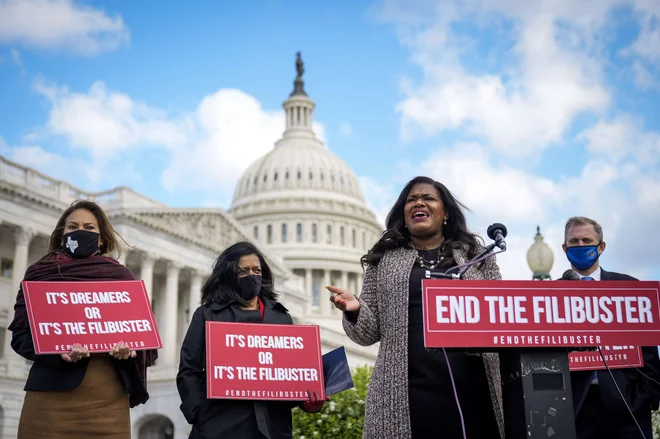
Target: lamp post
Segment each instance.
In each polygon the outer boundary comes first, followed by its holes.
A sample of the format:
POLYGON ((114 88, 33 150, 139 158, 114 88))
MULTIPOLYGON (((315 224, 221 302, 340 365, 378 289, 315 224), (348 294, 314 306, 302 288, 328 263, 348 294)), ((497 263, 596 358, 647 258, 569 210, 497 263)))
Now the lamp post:
POLYGON ((554 262, 554 256, 552 251, 548 245, 544 242, 543 237, 540 232, 540 227, 537 225, 537 232, 535 236, 535 242, 530 248, 527 253, 527 261, 529 266, 533 273, 532 280, 547 280, 551 279, 550 272, 554 262))

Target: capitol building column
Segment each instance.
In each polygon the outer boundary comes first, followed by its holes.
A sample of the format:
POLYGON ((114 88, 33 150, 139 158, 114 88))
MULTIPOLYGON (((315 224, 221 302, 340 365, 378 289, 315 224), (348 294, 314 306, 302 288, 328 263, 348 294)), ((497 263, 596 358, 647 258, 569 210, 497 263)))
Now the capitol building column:
POLYGON ((22 280, 28 267, 28 258, 29 246, 32 239, 36 234, 33 230, 20 227, 15 228, 15 241, 13 270, 12 281, 12 294, 17 294, 22 280))
POLYGON ((323 270, 323 283, 319 289, 319 303, 320 311, 322 315, 330 315, 331 307, 334 306, 328 299, 323 300, 324 292, 328 291, 325 287, 331 285, 330 275, 330 271, 326 269, 327 270, 323 270))
POLYGON ((155 262, 158 258, 157 256, 150 253, 143 253, 141 256, 140 279, 144 281, 145 288, 147 292, 150 302, 153 302, 153 270, 155 262))
POLYGON ((196 309, 200 306, 201 298, 202 277, 200 273, 195 270, 191 270, 191 276, 189 294, 189 302, 188 325, 192 321, 192 317, 196 309))
POLYGON ((304 283, 305 293, 309 300, 306 302, 305 311, 306 315, 310 314, 313 303, 313 276, 312 269, 307 268, 309 269, 305 269, 305 278, 304 283))
MULTIPOLYGON (((29 246, 32 239, 37 233, 30 229, 22 227, 17 227, 14 232, 14 236, 15 240, 12 279, 10 295, 13 302, 18 292, 22 280, 28 267, 29 246)), ((11 347, 11 340, 12 332, 6 329, 4 340, 4 351, 10 376, 20 376, 23 371, 24 360, 19 355, 15 353, 11 347)), ((13 319, 13 312, 9 309, 7 327, 13 319)))
POLYGON ((178 284, 180 271, 182 267, 179 263, 172 261, 168 261, 167 268, 165 295, 163 303, 163 322, 157 326, 161 334, 163 346, 161 351, 162 355, 163 364, 170 365, 176 364, 177 336, 178 292, 178 284))

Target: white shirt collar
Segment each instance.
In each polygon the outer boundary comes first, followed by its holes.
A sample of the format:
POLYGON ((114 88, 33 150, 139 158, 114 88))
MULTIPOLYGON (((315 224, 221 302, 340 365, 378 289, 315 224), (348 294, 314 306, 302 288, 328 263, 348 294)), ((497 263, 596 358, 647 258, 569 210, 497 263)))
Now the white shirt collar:
POLYGON ((580 275, 580 281, 583 278, 588 276, 593 278, 594 280, 599 281, 601 280, 601 267, 599 266, 595 271, 590 274, 586 276, 584 276, 578 273, 579 277, 580 275))

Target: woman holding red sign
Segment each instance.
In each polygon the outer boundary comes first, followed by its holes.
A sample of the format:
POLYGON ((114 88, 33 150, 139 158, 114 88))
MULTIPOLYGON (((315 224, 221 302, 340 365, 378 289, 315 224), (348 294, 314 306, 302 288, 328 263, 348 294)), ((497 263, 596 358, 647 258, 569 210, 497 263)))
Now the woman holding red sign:
MULTIPOLYGON (((387 229, 376 244, 361 260, 366 267, 362 291, 359 299, 346 290, 332 286, 327 287, 332 294, 330 299, 343 313, 343 324, 346 334, 356 343, 366 346, 381 342, 378 356, 368 390, 363 435, 366 439, 396 438, 400 439, 429 437, 431 431, 441 432, 442 439, 459 439, 504 438, 499 360, 496 354, 469 355, 459 350, 429 352, 424 345, 421 283, 425 270, 444 271, 468 261, 483 249, 477 237, 468 230, 461 204, 444 185, 427 177, 416 177, 405 186, 387 217, 387 229)), ((466 270, 464 278, 473 280, 502 279, 494 258, 490 257, 466 270)))
POLYGON ((194 313, 181 349, 180 364, 177 380, 177 386, 182 402, 180 408, 188 422, 193 425, 189 439, 292 439, 292 421, 291 410, 297 406, 309 413, 319 412, 325 403, 317 392, 309 391, 309 400, 302 403, 298 402, 247 400, 207 399, 206 378, 206 340, 205 321, 246 323, 293 324, 292 318, 285 307, 279 302, 273 288, 273 275, 263 256, 255 246, 247 242, 239 242, 224 250, 215 263, 212 273, 202 289, 202 304, 194 313))
MULTIPOLYGON (((28 319, 24 295, 21 287, 16 300, 14 318, 9 328, 12 332, 11 346, 20 355, 33 362, 25 387, 26 393, 18 429, 18 439, 52 438, 86 438, 98 437, 118 439, 127 439, 131 437, 130 408, 146 402, 149 397, 146 386, 146 368, 152 365, 157 357, 156 350, 133 352, 126 343, 119 343, 107 354, 91 354, 80 345, 73 345, 70 352, 59 355, 36 355, 28 319)), ((95 202, 82 200, 74 203, 63 213, 51 235, 48 253, 26 271, 24 281, 112 281, 135 280, 130 270, 112 258, 103 256, 120 250, 116 235, 104 211, 95 202)))

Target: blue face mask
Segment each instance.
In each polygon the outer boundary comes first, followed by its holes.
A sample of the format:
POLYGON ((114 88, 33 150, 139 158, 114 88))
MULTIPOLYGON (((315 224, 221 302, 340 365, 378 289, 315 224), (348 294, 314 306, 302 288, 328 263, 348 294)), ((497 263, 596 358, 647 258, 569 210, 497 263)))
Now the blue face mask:
POLYGON ((577 270, 586 270, 595 264, 599 257, 598 249, 598 245, 592 245, 590 246, 582 246, 568 247, 566 253, 569 261, 577 270))

